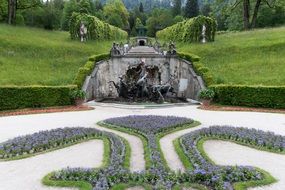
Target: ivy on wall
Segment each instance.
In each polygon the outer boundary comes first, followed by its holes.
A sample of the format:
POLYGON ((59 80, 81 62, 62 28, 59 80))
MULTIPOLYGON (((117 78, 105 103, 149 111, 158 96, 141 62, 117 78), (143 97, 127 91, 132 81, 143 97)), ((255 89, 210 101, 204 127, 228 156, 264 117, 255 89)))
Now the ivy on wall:
POLYGON ((159 39, 187 42, 197 42, 201 41, 202 37, 202 30, 204 24, 206 27, 206 33, 205 33, 207 42, 208 41, 214 41, 217 25, 216 20, 212 18, 204 16, 200 16, 185 20, 162 30, 157 32, 156 35, 159 39))
POLYGON ((111 25, 102 21, 96 17, 94 16, 83 13, 80 13, 74 12, 71 17, 70 22, 70 31, 71 39, 78 39, 80 38, 80 34, 79 30, 82 21, 84 24, 86 28, 87 26, 87 39, 98 40, 108 39, 113 40, 122 39, 126 39, 128 35, 127 32, 117 27, 111 25))

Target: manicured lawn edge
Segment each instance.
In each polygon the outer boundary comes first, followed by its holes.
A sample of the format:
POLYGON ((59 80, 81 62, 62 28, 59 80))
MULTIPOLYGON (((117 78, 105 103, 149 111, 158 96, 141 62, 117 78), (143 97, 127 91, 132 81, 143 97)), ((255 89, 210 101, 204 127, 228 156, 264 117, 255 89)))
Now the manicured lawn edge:
MULTIPOLYGON (((47 174, 42 180, 42 184, 47 185, 45 186, 62 187, 72 187, 79 188, 79 190, 92 190, 93 188, 91 184, 87 182, 83 181, 76 181, 58 180, 52 180, 51 178, 54 174, 54 172, 47 174)), ((106 167, 109 163, 110 151, 111 153, 110 143, 109 139, 105 137, 102 138, 104 147, 103 160, 102 164, 100 168, 106 167)), ((100 138, 95 138, 98 139, 100 138)))
POLYGON ((42 183, 47 186, 58 187, 72 187, 79 188, 79 190, 92 190, 93 187, 92 186, 90 183, 82 181, 62 181, 52 180, 51 177, 55 173, 51 173, 47 175, 42 179, 42 183))
MULTIPOLYGON (((146 137, 142 134, 138 132, 134 131, 130 129, 120 127, 119 129, 117 126, 116 126, 106 123, 102 121, 101 121, 97 123, 97 125, 114 130, 129 134, 129 135, 133 135, 136 136, 141 139, 141 140, 143 144, 144 154, 144 158, 146 163, 145 168, 146 166, 146 169, 150 168, 151 164, 150 156, 150 152, 148 148, 148 143, 146 137)), ((130 148, 131 150, 131 147, 130 148)))
MULTIPOLYGON (((172 128, 170 128, 164 131, 159 133, 156 138, 157 138, 158 147, 161 154, 162 160, 164 164, 164 166, 168 169, 170 169, 165 159, 165 157, 162 150, 161 151, 160 139, 169 134, 179 131, 190 128, 196 127, 200 125, 201 123, 197 121, 195 121, 195 120, 191 123, 180 125, 180 127, 175 126, 172 128)), ((181 159, 180 156, 179 158, 181 159)))
POLYGON ((193 188, 200 190, 208 190, 208 188, 204 186, 199 184, 185 183, 184 184, 180 184, 179 186, 177 185, 173 187, 173 190, 183 190, 183 187, 190 188, 188 187, 193 188))
POLYGON ((189 160, 187 156, 185 154, 182 148, 180 142, 181 144, 181 140, 182 139, 178 138, 174 140, 173 143, 175 150, 179 157, 179 158, 184 166, 186 168, 184 169, 193 170, 194 168, 192 164, 189 160))
MULTIPOLYGON (((255 167, 256 169, 257 170, 262 173, 264 178, 263 180, 253 181, 238 182, 233 184, 235 190, 245 190, 250 187, 255 187, 267 185, 271 184, 277 181, 271 174, 259 168, 255 167)), ((256 146, 251 146, 244 143, 240 143, 233 141, 227 140, 221 139, 223 138, 211 137, 202 137, 197 143, 197 147, 202 156, 207 159, 210 163, 215 164, 215 162, 209 158, 203 147, 203 144, 208 140, 220 140, 232 142, 238 144, 249 147, 264 151, 266 151, 265 149, 261 149, 254 147, 256 146)), ((267 152, 271 152, 273 151, 269 151, 267 152)), ((280 152, 276 152, 274 153, 278 153, 280 152)))
POLYGON ((111 190, 125 190, 127 188, 133 187, 140 186, 145 188, 145 190, 152 190, 151 186, 150 186, 146 184, 138 183, 133 183, 131 182, 127 184, 118 184, 112 187, 111 190))

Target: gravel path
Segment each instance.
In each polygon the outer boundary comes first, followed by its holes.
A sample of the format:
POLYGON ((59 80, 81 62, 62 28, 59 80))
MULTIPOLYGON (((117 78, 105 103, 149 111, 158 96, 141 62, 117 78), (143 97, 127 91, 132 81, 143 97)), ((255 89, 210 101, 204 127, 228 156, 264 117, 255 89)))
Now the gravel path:
POLYGON ((267 171, 274 177, 279 180, 278 182, 268 186, 259 187, 250 189, 254 190, 285 190, 285 155, 282 155, 258 150, 244 146, 239 145, 234 143, 223 141, 213 140, 209 140, 204 143, 204 148, 206 152, 212 160, 216 163, 220 165, 246 165, 258 167, 267 171))
POLYGON ((114 133, 124 138, 129 142, 131 149, 130 168, 130 169, 132 172, 141 171, 145 170, 145 164, 144 155, 143 144, 140 138, 133 135, 131 135, 121 132, 115 130, 109 129, 96 125, 96 128, 106 131, 114 133))
MULTIPOLYGON (((185 106, 183 107, 171 107, 155 109, 142 109, 138 110, 132 109, 126 109, 98 107, 94 110, 78 112, 54 113, 49 114, 27 115, 20 116, 0 117, 0 142, 21 135, 29 134, 43 130, 67 127, 75 127, 79 126, 84 127, 95 127, 96 122, 112 117, 131 115, 172 115, 188 117, 200 121, 204 127, 214 125, 227 125, 240 126, 259 129, 266 131, 271 131, 285 136, 285 115, 283 114, 260 113, 250 112, 238 112, 208 111, 196 109, 196 106, 185 106)), ((14 182, 10 183, 12 178, 15 183, 15 189, 19 189, 16 182, 29 178, 29 184, 35 185, 40 181, 35 181, 32 179, 39 179, 48 172, 44 174, 35 171, 34 176, 38 177, 31 177, 28 172, 15 173, 11 172, 8 173, 4 171, 17 170, 16 168, 6 166, 5 170, 1 168, 0 177, 1 190, 11 190, 3 187, 14 186, 14 182)), ((164 146, 163 149, 164 153, 168 160, 168 163, 174 164, 169 167, 175 170, 181 169, 181 163, 177 155, 173 151, 173 146, 164 146)), ((140 159, 134 159, 139 157, 143 158, 143 151, 142 146, 134 146, 131 141, 132 149, 137 151, 136 155, 132 152, 131 164, 132 170, 142 168, 142 163, 140 159)), ((177 132, 177 134, 168 136, 170 138, 165 138, 162 144, 167 143, 172 145, 172 140, 176 137, 183 135, 183 132, 177 132)), ((65 160, 73 159, 72 157, 64 155, 62 158, 64 161, 60 168, 64 167, 65 160)), ((26 167, 23 163, 19 168, 23 167, 24 168, 29 166, 28 162, 26 167)), ((53 168, 55 169, 50 168, 49 172, 58 168, 53 168)), ((39 187, 38 190, 44 189, 43 187, 39 187)), ((4 166, 0 162, 0 167, 4 166)), ((96 151, 92 154, 96 155, 96 151)), ((89 152, 89 149, 84 149, 89 152)), ((43 157, 49 154, 44 154, 43 157)), ((29 188, 32 190, 36 188, 29 188)))
POLYGON ((185 169, 175 150, 173 143, 174 140, 186 134, 195 130, 200 129, 207 126, 205 126, 201 125, 196 127, 183 130, 175 132, 171 134, 169 134, 160 139, 160 145, 166 161, 170 169, 176 171, 176 172, 180 171, 184 173, 185 169))
POLYGON ((33 157, 21 160, 2 162, 0 162, 0 189, 3 190, 46 190, 50 189, 55 190, 63 190, 67 188, 53 188, 45 187, 41 184, 41 180, 44 176, 53 171, 62 169, 68 167, 100 167, 102 163, 103 159, 104 146, 102 140, 93 140, 86 142, 69 147, 33 157))

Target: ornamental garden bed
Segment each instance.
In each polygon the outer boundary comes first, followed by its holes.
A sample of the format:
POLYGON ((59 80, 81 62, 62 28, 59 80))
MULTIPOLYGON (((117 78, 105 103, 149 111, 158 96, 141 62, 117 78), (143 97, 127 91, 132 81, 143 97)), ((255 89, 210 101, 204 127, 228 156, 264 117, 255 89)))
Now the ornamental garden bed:
POLYGON ((226 126, 214 126, 193 131, 181 137, 176 144, 182 151, 178 153, 186 169, 185 173, 171 171, 168 167, 162 153, 159 143, 159 139, 165 135, 175 131, 195 126, 198 123, 189 118, 169 116, 158 116, 150 115, 148 116, 130 116, 107 119, 99 123, 102 126, 122 131, 139 136, 144 142, 145 157, 147 164, 146 170, 132 173, 129 169, 130 151, 128 143, 123 139, 112 133, 103 132, 93 128, 66 128, 43 131, 29 135, 18 137, 7 141, 0 144, 0 158, 3 160, 24 158, 88 140, 96 138, 104 139, 105 145, 105 162, 104 167, 98 168, 69 168, 54 172, 48 175, 43 179, 43 183, 50 186, 73 186, 82 189, 93 189, 97 190, 110 189, 124 189, 128 187, 141 186, 147 189, 179 189, 185 186, 194 185, 196 189, 212 189, 216 190, 225 189, 244 189, 247 187, 268 184, 276 180, 267 173, 257 168, 249 166, 218 166, 212 162, 204 151, 202 145, 203 141, 210 139, 217 139, 235 142, 240 144, 259 149, 283 154, 285 149, 285 137, 269 132, 264 132, 259 130, 242 128, 237 128, 226 126))

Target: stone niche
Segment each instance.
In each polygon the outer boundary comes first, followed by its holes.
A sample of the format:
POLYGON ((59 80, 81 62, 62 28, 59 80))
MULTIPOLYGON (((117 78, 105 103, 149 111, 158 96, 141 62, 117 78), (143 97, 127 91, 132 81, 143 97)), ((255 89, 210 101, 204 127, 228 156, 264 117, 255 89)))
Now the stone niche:
MULTIPOLYGON (((144 57, 146 67, 150 69, 150 74, 148 80, 153 84, 165 84, 171 82, 174 89, 177 93, 178 97, 190 99, 197 100, 199 92, 201 89, 205 88, 204 83, 201 77, 197 75, 194 71, 191 63, 187 61, 174 57, 157 56, 153 57, 144 57)), ((87 77, 84 84, 82 88, 86 92, 87 96, 87 101, 94 100, 101 100, 105 98, 117 98, 118 96, 117 92, 115 88, 110 81, 114 81, 116 83, 119 81, 119 77, 126 76, 126 74, 130 77, 132 76, 132 72, 136 72, 136 67, 138 67, 141 62, 141 58, 135 57, 131 57, 124 56, 120 57, 113 57, 106 61, 102 61, 97 63, 91 75, 87 77)))

